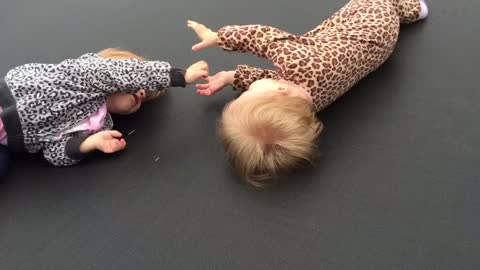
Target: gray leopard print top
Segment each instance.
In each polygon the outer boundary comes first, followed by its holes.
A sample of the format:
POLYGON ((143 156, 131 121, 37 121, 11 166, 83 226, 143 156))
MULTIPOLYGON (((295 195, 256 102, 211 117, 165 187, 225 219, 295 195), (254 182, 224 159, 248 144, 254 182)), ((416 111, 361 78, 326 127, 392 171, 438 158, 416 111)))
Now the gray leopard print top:
MULTIPOLYGON (((77 163, 83 156, 79 151, 79 145, 91 134, 77 133, 65 135, 60 139, 56 138, 62 131, 75 126, 96 112, 106 101, 107 95, 119 91, 133 93, 140 89, 148 91, 156 91, 165 89, 171 86, 185 86, 183 70, 172 68, 169 63, 158 61, 142 61, 135 59, 122 60, 106 59, 95 53, 88 53, 76 59, 67 59, 58 64, 28 64, 14 68, 8 72, 5 78, 4 87, 0 87, 0 105, 3 109, 1 117, 7 132, 9 148, 15 151, 23 150, 32 153, 42 151, 45 158, 55 166, 67 166, 77 163)), ((113 125, 111 117, 108 113, 102 130, 112 129, 113 125)))

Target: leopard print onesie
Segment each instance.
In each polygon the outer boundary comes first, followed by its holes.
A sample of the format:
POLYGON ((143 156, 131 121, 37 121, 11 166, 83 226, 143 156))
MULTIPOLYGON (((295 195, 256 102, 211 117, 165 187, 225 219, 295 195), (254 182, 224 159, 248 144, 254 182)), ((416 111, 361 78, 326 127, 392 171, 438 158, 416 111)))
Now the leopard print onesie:
POLYGON ((314 103, 314 108, 317 113, 340 97, 356 83, 383 64, 391 54, 396 45, 401 23, 411 23, 421 19, 421 0, 352 0, 330 18, 314 29, 301 36, 288 33, 272 27, 260 25, 226 26, 218 31, 220 47, 227 51, 250 52, 260 57, 272 60, 277 71, 261 69, 243 65, 238 66, 235 73, 234 87, 239 90, 246 91, 254 81, 267 78, 288 80, 306 88, 312 96, 314 103))

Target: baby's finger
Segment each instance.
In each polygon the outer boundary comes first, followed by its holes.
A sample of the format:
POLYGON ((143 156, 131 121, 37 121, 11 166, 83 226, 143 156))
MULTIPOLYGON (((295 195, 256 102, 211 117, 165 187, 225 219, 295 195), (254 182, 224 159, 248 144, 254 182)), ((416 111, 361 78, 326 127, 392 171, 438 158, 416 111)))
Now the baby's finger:
POLYGON ((111 142, 111 147, 113 152, 119 151, 125 148, 125 142, 122 143, 120 140, 115 140, 111 142))
POLYGON ((125 140, 124 139, 120 139, 122 140, 119 140, 120 146, 119 144, 120 149, 118 150, 122 150, 125 149, 125 148, 127 144, 125 140))
POLYGON ((120 132, 115 130, 111 130, 109 133, 111 137, 112 136, 114 138, 119 138, 123 136, 121 132, 120 134, 120 132))
POLYGON ((199 51, 206 48, 207 46, 205 41, 201 41, 203 42, 200 42, 196 44, 193 46, 192 47, 192 51, 199 51))
POLYGON ((208 77, 208 70, 200 70, 199 74, 201 78, 205 79, 206 78, 208 77))
POLYGON ((204 70, 208 72, 209 72, 209 67, 207 63, 206 65, 202 67, 202 70, 204 70))
POLYGON ((201 60, 195 63, 195 64, 201 67, 201 68, 205 68, 203 67, 208 66, 207 62, 203 60, 201 60))
POLYGON ((197 93, 203 96, 212 96, 213 94, 211 90, 197 90, 197 93))
POLYGON ((196 84, 196 88, 200 90, 204 90, 209 88, 209 84, 196 84))

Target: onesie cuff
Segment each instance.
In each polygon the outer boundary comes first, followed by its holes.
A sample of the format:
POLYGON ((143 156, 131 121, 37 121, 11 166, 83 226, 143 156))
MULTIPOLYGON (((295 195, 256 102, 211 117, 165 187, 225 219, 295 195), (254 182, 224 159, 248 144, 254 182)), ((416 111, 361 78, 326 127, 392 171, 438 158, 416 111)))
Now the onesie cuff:
POLYGON ((87 156, 87 153, 82 153, 80 150, 80 145, 89 137, 87 136, 79 136, 77 137, 73 137, 68 140, 65 147, 65 152, 68 157, 74 160, 80 160, 87 156))
POLYGON ((186 87, 185 75, 185 71, 182 69, 176 68, 172 68, 170 71, 170 79, 171 81, 170 86, 173 87, 186 87))

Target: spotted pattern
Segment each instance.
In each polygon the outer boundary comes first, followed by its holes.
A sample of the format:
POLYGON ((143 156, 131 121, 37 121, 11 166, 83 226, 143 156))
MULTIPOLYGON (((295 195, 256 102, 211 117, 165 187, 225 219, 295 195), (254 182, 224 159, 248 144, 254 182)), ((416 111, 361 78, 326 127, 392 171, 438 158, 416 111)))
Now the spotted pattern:
POLYGON ((288 80, 306 88, 313 97, 315 110, 319 111, 326 107, 345 93, 356 83, 383 64, 391 54, 396 45, 401 23, 411 23, 418 20, 421 8, 420 0, 352 0, 330 18, 314 29, 303 35, 296 35, 268 26, 259 25, 231 26, 224 27, 218 31, 220 39, 219 44, 225 51, 250 52, 258 56, 269 59, 274 63, 276 70, 265 70, 242 65, 237 67, 235 75, 234 86, 240 90, 247 90, 251 83, 260 79, 268 78, 288 80))
MULTIPOLYGON (((70 134, 58 139, 58 135, 63 131, 75 126, 96 112, 106 101, 107 95, 119 91, 133 93, 141 89, 154 92, 169 87, 171 82, 170 75, 171 66, 168 62, 152 61, 142 61, 135 59, 125 59, 121 60, 105 59, 94 53, 88 53, 76 59, 67 59, 58 64, 43 64, 33 63, 17 67, 9 71, 5 77, 5 81, 15 101, 23 132, 18 136, 23 138, 27 152, 34 153, 42 151, 46 159, 51 163, 58 166, 65 166, 78 162, 66 156, 65 147, 69 139, 77 134, 70 134)), ((102 129, 110 129, 114 126, 109 114, 102 129)))

